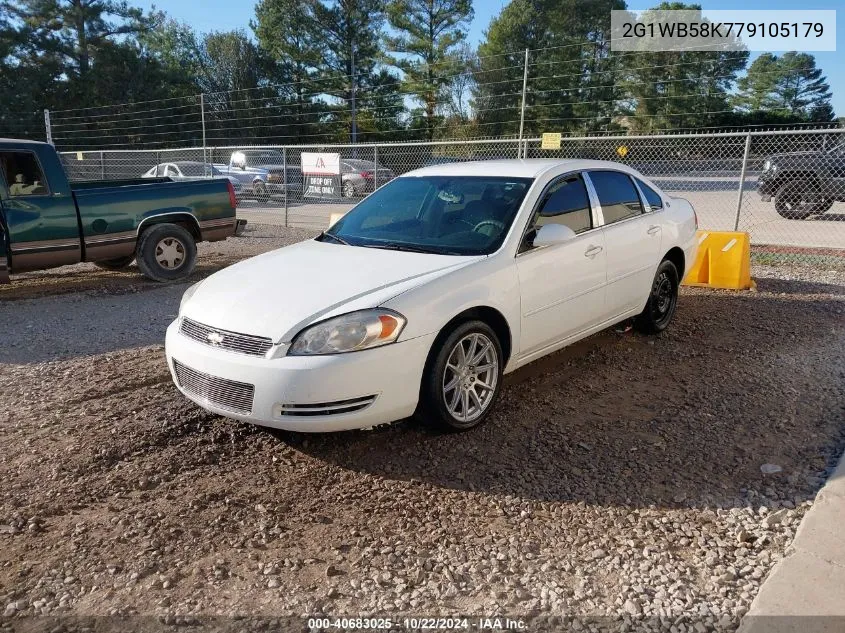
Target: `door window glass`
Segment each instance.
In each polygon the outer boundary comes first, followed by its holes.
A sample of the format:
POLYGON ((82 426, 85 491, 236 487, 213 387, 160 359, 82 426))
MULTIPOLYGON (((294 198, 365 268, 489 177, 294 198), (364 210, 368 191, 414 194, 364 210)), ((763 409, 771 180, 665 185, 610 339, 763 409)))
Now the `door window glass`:
POLYGON ((592 171, 588 173, 594 186, 601 205, 605 224, 610 224, 640 215, 644 212, 639 196, 630 177, 624 173, 613 171, 592 171))
POLYGON ((49 192, 46 181, 34 153, 33 152, 0 152, 0 165, 9 188, 9 196, 14 197, 42 195, 47 195, 49 192))

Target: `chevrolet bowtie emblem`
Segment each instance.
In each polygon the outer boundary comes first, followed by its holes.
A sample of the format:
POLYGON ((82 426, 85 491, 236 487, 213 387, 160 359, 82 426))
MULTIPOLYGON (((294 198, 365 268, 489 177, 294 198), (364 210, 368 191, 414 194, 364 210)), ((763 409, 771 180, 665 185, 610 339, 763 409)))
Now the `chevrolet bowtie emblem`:
POLYGON ((224 336, 218 332, 211 332, 207 334, 207 339, 208 343, 214 346, 218 346, 222 344, 224 340, 224 336))

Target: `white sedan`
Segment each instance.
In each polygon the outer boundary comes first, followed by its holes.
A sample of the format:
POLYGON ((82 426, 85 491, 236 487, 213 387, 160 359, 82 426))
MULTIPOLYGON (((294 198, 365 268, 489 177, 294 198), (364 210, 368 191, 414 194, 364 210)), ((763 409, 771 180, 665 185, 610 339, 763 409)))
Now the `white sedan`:
POLYGON ((245 260, 213 275, 185 291, 178 317, 167 330, 166 355, 175 383, 184 395, 211 412, 244 421, 288 430, 322 432, 368 427, 408 417, 417 411, 448 429, 465 430, 480 424, 492 411, 504 374, 630 317, 642 332, 657 333, 667 327, 676 309, 679 283, 697 250, 695 213, 686 200, 669 197, 643 175, 621 164, 582 160, 509 160, 435 165, 403 175, 371 194, 328 230, 314 239, 245 260))

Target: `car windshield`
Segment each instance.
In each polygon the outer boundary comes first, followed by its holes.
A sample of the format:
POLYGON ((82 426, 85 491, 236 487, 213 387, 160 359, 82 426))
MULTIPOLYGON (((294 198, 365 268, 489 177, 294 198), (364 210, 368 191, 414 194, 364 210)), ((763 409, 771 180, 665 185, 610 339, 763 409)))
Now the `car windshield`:
POLYGON ((261 162, 268 163, 275 162, 282 163, 282 157, 281 153, 274 151, 244 151, 243 153, 247 160, 254 162, 261 162))
POLYGON ((320 237, 321 241, 357 246, 456 255, 483 255, 492 253, 501 246, 533 179, 525 178, 426 176, 422 177, 403 177, 390 182, 362 201, 320 237))
POLYGON ((342 161, 346 164, 354 169, 373 169, 375 166, 373 162, 364 160, 354 159, 342 161))
POLYGON ((179 165, 182 174, 187 177, 199 177, 207 175, 219 175, 220 173, 218 170, 210 165, 204 165, 200 163, 196 164, 183 164, 179 165))

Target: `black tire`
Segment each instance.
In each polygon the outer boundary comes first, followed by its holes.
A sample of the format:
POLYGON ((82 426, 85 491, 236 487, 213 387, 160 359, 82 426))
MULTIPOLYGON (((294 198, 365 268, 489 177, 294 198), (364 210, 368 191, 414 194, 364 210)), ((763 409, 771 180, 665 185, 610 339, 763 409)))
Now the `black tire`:
POLYGON ((345 181, 342 186, 342 192, 343 196, 348 198, 355 197, 356 193, 354 185, 351 181, 345 181))
POLYGON ((817 183, 797 180, 790 180, 780 186, 775 196, 775 210, 781 217, 788 219, 803 220, 813 215, 823 213, 830 209, 833 204, 833 200, 829 198, 824 198, 811 190, 818 187, 817 183))
POLYGON ((483 423, 492 411, 501 390, 504 359, 500 341, 491 327, 482 321, 474 320, 460 324, 444 337, 439 337, 431 351, 423 376, 420 398, 420 412, 425 420, 449 431, 466 431, 483 423), (477 366, 482 368, 492 364, 491 359, 495 358, 495 367, 476 371, 476 366, 468 366, 466 375, 461 375, 451 368, 450 358, 457 352, 457 347, 460 342, 465 354, 472 349, 472 339, 476 335, 475 342, 483 348, 476 347, 476 355, 481 354, 482 349, 487 349, 487 342, 491 344, 489 351, 493 356, 486 355, 480 360, 488 360, 484 364, 477 366), (466 419, 461 419, 460 412, 455 416, 446 397, 455 402, 455 390, 459 391, 457 407, 461 410, 465 405, 466 419), (457 387, 447 391, 448 383, 458 379, 457 387), (476 402, 471 401, 470 390, 476 393, 476 402), (486 390, 482 385, 490 387, 486 390))
POLYGON ((162 282, 176 281, 188 277, 194 269, 196 262, 197 250, 193 236, 184 228, 178 225, 166 223, 153 225, 142 234, 137 246, 136 255, 138 266, 143 275, 155 281, 162 282))
POLYGON ((266 184, 262 181, 256 181, 253 185, 253 194, 256 200, 263 202, 267 202, 270 198, 267 188, 266 184))
POLYGON ((95 262, 93 263, 98 267, 106 270, 115 271, 124 269, 131 265, 135 258, 135 254, 125 257, 95 262))
POLYGON ((638 331, 648 334, 657 334, 666 329, 671 321, 677 308, 679 285, 679 275, 675 266, 670 260, 664 260, 658 267, 645 308, 641 314, 635 319, 634 324, 638 331))

